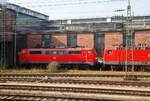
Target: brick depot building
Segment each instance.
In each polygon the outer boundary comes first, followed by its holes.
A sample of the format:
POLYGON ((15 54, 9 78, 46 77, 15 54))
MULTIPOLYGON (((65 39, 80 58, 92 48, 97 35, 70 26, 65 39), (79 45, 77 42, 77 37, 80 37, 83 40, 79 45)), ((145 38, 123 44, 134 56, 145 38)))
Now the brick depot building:
MULTIPOLYGON (((7 21, 6 26, 8 34, 9 33, 6 37, 7 49, 7 58, 9 64, 13 64, 14 50, 14 34, 12 33, 17 32, 16 43, 17 54, 21 49, 28 48, 58 48, 62 47, 71 48, 75 48, 79 47, 84 48, 95 48, 97 51, 100 57, 103 57, 104 48, 111 48, 115 47, 122 46, 125 44, 125 17, 120 17, 100 18, 80 19, 58 20, 52 20, 48 21, 48 16, 13 4, 11 4, 7 6, 7 21), (12 21, 16 21, 16 26, 14 29, 14 22, 12 21)), ((135 45, 140 46, 149 46, 150 44, 150 16, 135 16, 133 20, 134 34, 135 45)), ((2 31, 1 34, 2 36, 2 31)))
POLYGON ((9 65, 13 65, 14 59, 14 55, 15 49, 14 51, 15 42, 15 38, 14 37, 16 33, 16 35, 18 40, 16 40, 17 42, 17 50, 16 54, 20 49, 27 47, 22 42, 23 39, 24 41, 24 37, 23 37, 18 34, 25 31, 38 30, 34 27, 41 24, 40 23, 43 21, 47 21, 49 18, 48 16, 34 11, 20 6, 13 4, 9 4, 5 5, 5 9, 4 10, 4 6, 0 4, 0 60, 3 60, 4 58, 4 52, 6 55, 6 60, 9 65), (5 45, 5 49, 4 47, 5 45))
MULTIPOLYGON (((61 24, 56 26, 61 28, 60 29, 54 30, 48 30, 45 32, 41 33, 37 33, 37 32, 25 34, 26 40, 26 47, 29 48, 49 48, 58 47, 75 48, 79 47, 88 48, 96 48, 97 51, 100 57, 103 57, 104 48, 111 48, 125 45, 125 27, 124 23, 117 22, 113 21, 115 22, 110 22, 88 23, 90 22, 86 23, 73 24, 75 23, 69 24, 61 24), (62 25, 63 27, 65 29, 62 29, 62 25)), ((143 22, 139 21, 141 22, 135 22, 134 27, 134 35, 135 45, 138 46, 149 46, 150 44, 150 31, 149 22, 143 22)), ((81 21, 85 19, 80 20, 81 21)), ((57 25, 52 25, 55 26, 57 25)))

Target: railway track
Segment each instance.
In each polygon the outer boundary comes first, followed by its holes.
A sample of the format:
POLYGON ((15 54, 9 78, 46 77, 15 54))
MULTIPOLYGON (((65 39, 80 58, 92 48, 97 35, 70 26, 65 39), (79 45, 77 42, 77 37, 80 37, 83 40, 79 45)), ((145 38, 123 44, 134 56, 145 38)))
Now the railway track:
MULTIPOLYGON (((116 74, 118 75, 113 74, 62 74, 64 73, 60 74, 61 73, 57 74, 0 74, 0 77, 33 77, 31 78, 35 77, 33 78, 40 77, 118 77, 116 78, 120 77, 121 77, 121 78, 125 76, 125 75, 116 74)), ((136 76, 138 78, 150 78, 150 75, 129 75, 132 76, 136 76)))
POLYGON ((130 95, 139 96, 144 96, 149 97, 150 95, 150 90, 136 90, 118 88, 119 89, 113 88, 92 88, 86 87, 88 88, 83 87, 85 88, 81 87, 67 87, 51 86, 45 86, 29 85, 7 85, 3 84, 3 86, 1 83, 0 88, 2 90, 15 90, 19 91, 17 90, 30 91, 42 91, 47 92, 45 91, 50 92, 50 91, 55 92, 60 92, 75 93, 82 93, 86 94, 84 93, 91 94, 103 94, 118 95, 127 95, 132 96, 130 95))
POLYGON ((120 100, 110 100, 99 98, 95 98, 81 97, 76 97, 62 96, 53 96, 39 95, 26 95, 22 94, 24 95, 18 94, 20 95, 16 94, 18 95, 14 94, 0 94, 0 101, 122 101, 120 100))
POLYGON ((44 83, 58 83, 73 84, 80 84, 95 85, 112 85, 127 86, 131 86, 146 87, 150 87, 150 82, 132 81, 118 81, 120 80, 116 81, 113 81, 109 80, 111 81, 105 80, 82 80, 66 79, 53 79, 45 78, 47 79, 35 78, 11 78, 13 77, 9 78, 10 77, 6 78, 6 77, 4 78, 0 78, 0 82, 2 83, 9 82, 29 82, 44 83))

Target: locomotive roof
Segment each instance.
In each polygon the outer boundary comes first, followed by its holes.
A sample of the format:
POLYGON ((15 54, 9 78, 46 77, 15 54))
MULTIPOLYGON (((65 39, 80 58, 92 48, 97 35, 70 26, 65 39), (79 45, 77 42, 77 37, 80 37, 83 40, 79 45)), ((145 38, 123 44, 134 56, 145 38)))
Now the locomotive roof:
POLYGON ((30 49, 22 49, 25 50, 91 50, 95 48, 32 48, 30 49))
MULTIPOLYGON (((124 47, 119 47, 115 48, 105 48, 105 50, 123 50, 127 48, 124 47)), ((133 48, 138 50, 139 49, 150 49, 150 47, 137 47, 133 48)))

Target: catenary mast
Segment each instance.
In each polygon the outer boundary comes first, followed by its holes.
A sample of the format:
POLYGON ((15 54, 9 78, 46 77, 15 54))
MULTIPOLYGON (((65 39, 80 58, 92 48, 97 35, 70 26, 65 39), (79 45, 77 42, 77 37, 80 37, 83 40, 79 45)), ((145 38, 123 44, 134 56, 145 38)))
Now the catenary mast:
POLYGON ((129 65, 132 65, 132 76, 134 72, 134 56, 133 52, 134 46, 134 37, 133 33, 134 35, 132 24, 133 17, 132 16, 131 7, 130 0, 128 0, 127 12, 126 23, 126 46, 125 44, 126 52, 126 57, 125 68, 126 76, 125 74, 125 79, 134 79, 129 77, 131 76, 128 75, 128 69, 129 65))

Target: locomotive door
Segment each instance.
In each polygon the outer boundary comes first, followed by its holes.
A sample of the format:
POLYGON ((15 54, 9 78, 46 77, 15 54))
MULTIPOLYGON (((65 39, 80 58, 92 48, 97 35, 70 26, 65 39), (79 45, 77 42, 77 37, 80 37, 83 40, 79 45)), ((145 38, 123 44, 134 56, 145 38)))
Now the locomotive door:
POLYGON ((29 58, 30 51, 29 53, 29 51, 25 51, 24 55, 25 61, 29 61, 30 56, 29 58))
POLYGON ((23 61, 27 61, 28 56, 27 51, 24 50, 20 53, 22 56, 23 61))
POLYGON ((82 60, 83 62, 87 62, 87 51, 82 51, 82 60))
POLYGON ((117 55, 119 56, 119 60, 117 61, 119 61, 119 65, 124 65, 124 62, 125 64, 123 57, 124 59, 123 52, 122 50, 118 50, 117 54, 118 53, 117 55))
POLYGON ((120 50, 115 51, 117 52, 117 58, 118 56, 117 62, 118 60, 118 65, 122 65, 122 60, 121 62, 122 58, 122 52, 120 52, 120 50))

